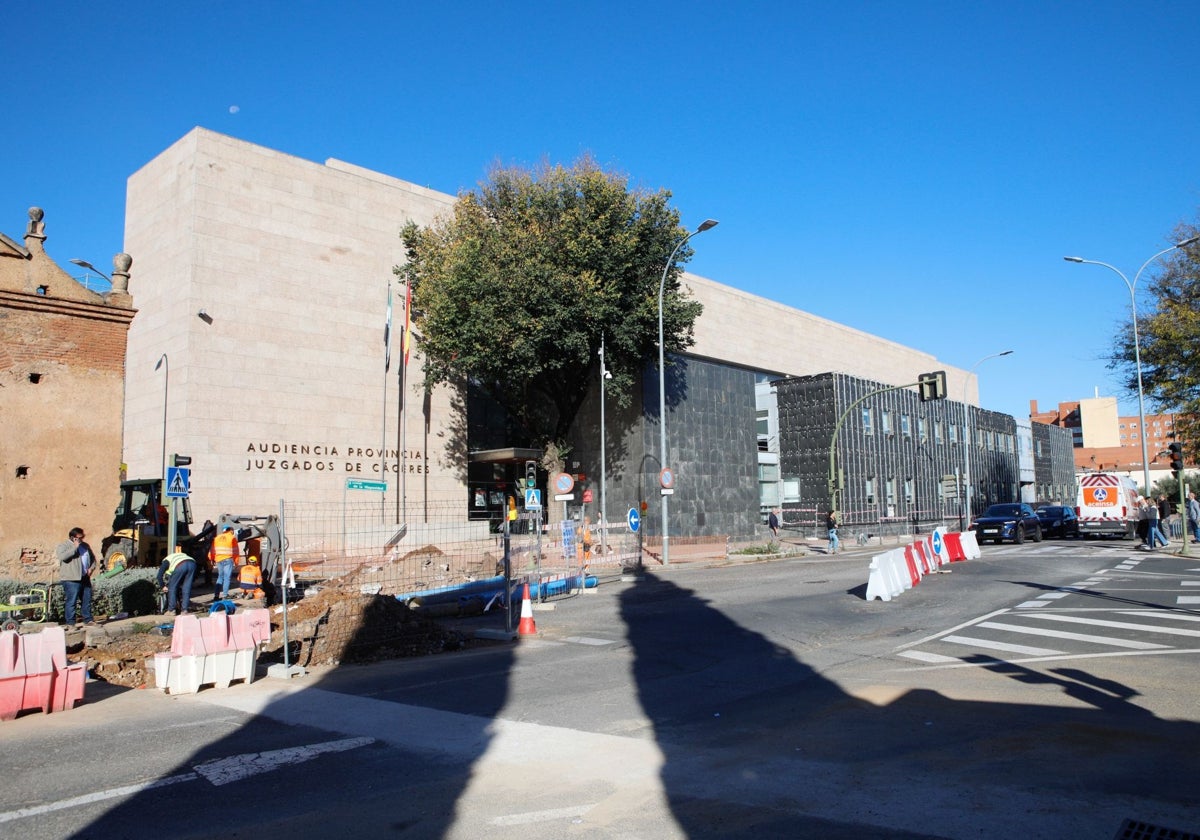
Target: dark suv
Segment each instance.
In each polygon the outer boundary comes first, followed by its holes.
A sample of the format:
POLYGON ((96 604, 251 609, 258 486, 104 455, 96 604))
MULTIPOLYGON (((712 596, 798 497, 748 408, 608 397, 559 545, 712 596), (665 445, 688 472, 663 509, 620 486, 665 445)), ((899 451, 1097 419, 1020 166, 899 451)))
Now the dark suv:
POLYGON ((1042 526, 1043 534, 1047 537, 1079 537, 1079 522, 1073 508, 1065 506, 1048 505, 1038 508, 1036 512, 1042 526))
POLYGON ((1038 542, 1043 538, 1040 520, 1030 505, 1022 503, 1007 503, 990 505, 983 514, 975 519, 971 527, 975 532, 977 540, 981 544, 989 540, 999 543, 1010 539, 1015 543, 1023 543, 1027 536, 1038 542))

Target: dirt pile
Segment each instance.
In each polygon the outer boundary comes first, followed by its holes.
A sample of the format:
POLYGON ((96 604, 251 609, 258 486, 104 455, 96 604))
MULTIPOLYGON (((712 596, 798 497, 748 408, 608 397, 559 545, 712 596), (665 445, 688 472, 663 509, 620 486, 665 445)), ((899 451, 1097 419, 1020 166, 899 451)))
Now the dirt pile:
MULTIPOLYGON (((468 641, 461 634, 443 627, 435 621, 418 616, 394 598, 384 595, 363 594, 356 590, 326 589, 288 609, 288 636, 291 641, 291 662, 304 666, 373 662, 395 658, 427 655, 462 648, 468 641)), ((274 653, 273 659, 282 660, 283 635, 282 614, 272 617, 272 638, 267 650, 274 653)))

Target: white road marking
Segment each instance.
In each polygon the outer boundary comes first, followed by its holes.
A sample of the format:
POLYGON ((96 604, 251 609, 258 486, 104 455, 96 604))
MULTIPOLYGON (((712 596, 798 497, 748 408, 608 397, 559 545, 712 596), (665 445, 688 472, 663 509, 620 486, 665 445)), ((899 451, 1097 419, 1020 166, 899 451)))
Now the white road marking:
POLYGON ((903 651, 898 655, 920 661, 934 663, 957 662, 963 661, 959 658, 921 651, 903 651))
POLYGON ((1200 615, 1174 612, 1154 611, 1125 611, 1120 614, 1148 618, 1161 618, 1173 621, 1196 622, 1200 622, 1200 615))
POLYGON ((215 785, 223 785, 290 764, 295 764, 312 759, 323 753, 344 751, 375 742, 374 738, 360 737, 259 753, 244 754, 206 762, 194 767, 193 771, 146 782, 92 793, 40 805, 0 813, 0 823, 39 815, 116 798, 126 797, 170 785, 204 778, 215 785))
MULTIPOLYGON (((996 650, 1033 656, 1045 656, 1062 655, 1067 652, 1051 649, 1038 648, 969 637, 959 636, 946 636, 941 641, 985 649, 996 650)), ((1040 613, 1030 613, 1034 615, 1040 615, 1040 613)))
POLYGON ((492 819, 491 823, 496 826, 518 826, 582 816, 596 806, 589 804, 554 809, 501 816, 492 819))
POLYGON ((235 782, 288 765, 303 763, 325 753, 342 752, 371 744, 376 739, 365 737, 358 737, 303 746, 235 756, 213 760, 194 766, 194 770, 214 785, 219 786, 235 782))
POLYGON ((573 636, 564 638, 563 641, 578 644, 594 646, 603 646, 617 643, 613 640, 590 637, 573 636))
POLYGON ((1027 601, 1017 605, 1018 609, 1036 608, 1051 605, 1052 602, 1047 600, 1035 600, 1031 601, 1027 601))
MULTIPOLYGON (((1108 627, 1119 629, 1142 630, 1156 633, 1194 637, 1200 637, 1200 630, 1192 630, 1144 624, 1093 619, 1054 613, 1032 612, 1026 615, 1046 620, 1073 623, 1086 624, 1091 626, 1108 627)), ((1196 601, 1200 601, 1199 596, 1196 601)))
POLYGON ((147 782, 83 795, 55 802, 0 813, 0 823, 40 815, 83 805, 91 804, 109 799, 131 796, 150 790, 178 783, 196 780, 200 777, 195 773, 185 773, 147 782))
POLYGON ((1176 600, 1177 605, 1200 604, 1200 596, 1179 596, 1176 600))
POLYGON ((986 620, 993 617, 1007 613, 1010 610, 1004 609, 999 609, 983 616, 960 624, 941 632, 928 636, 916 641, 899 646, 894 650, 901 651, 915 647, 930 641, 936 640, 947 634, 953 633, 961 629, 972 626, 982 620, 986 620))
POLYGON ((1032 635, 1097 643, 1138 650, 1164 649, 1170 646, 1159 644, 1139 641, 1054 630, 1043 628, 1028 627, 988 621, 977 626, 988 628, 1004 630, 1032 635))

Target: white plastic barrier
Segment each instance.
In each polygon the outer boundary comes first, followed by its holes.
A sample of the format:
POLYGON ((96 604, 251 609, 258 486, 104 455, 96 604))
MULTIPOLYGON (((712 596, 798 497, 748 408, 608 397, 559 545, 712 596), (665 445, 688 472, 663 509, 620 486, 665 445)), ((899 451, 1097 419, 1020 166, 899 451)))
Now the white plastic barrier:
POLYGON ((949 534, 938 528, 934 533, 907 546, 891 550, 875 556, 871 559, 865 598, 869 601, 877 598, 888 601, 916 585, 927 575, 933 573, 956 558, 955 554, 960 548, 966 557, 979 558, 979 549, 973 533, 949 534))
POLYGON ((202 685, 214 685, 218 688, 226 688, 233 680, 253 681, 260 644, 270 638, 269 613, 265 608, 236 613, 231 616, 223 612, 214 613, 202 619, 194 616, 181 616, 174 625, 171 651, 154 655, 156 688, 174 694, 197 693, 202 685))

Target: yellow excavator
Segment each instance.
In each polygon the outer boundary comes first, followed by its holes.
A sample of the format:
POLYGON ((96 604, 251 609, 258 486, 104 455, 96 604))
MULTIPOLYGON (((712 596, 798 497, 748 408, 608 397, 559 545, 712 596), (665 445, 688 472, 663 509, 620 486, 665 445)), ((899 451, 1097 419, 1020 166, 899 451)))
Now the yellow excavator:
MULTIPOLYGON (((169 552, 168 539, 168 506, 162 496, 162 481, 158 479, 133 479, 120 482, 120 496, 113 520, 112 533, 103 539, 101 546, 103 572, 110 573, 129 567, 156 567, 169 552)), ((211 540, 213 528, 204 529, 210 533, 193 535, 190 529, 192 518, 190 500, 184 496, 177 507, 176 540, 184 552, 194 557, 200 567, 207 564, 207 540, 211 540)))

